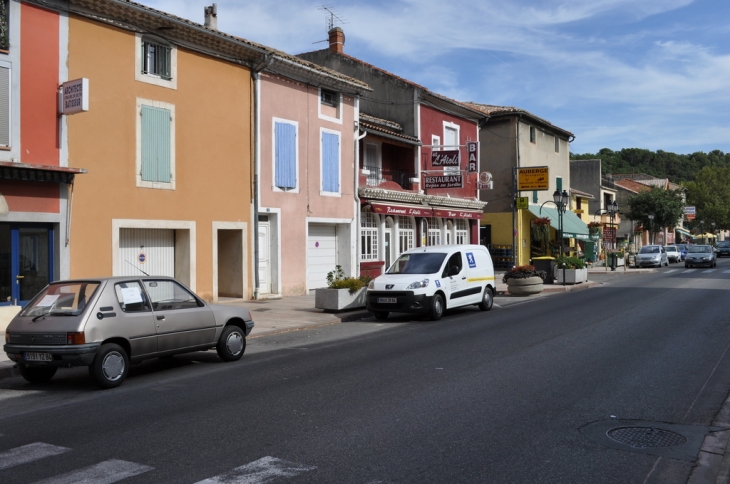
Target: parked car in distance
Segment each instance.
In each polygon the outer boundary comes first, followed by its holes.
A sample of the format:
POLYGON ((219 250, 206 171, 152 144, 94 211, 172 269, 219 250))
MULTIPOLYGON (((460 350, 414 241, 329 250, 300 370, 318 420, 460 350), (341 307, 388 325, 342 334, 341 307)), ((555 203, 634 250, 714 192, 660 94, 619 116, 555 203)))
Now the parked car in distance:
POLYGON ((694 267, 699 266, 716 267, 716 255, 713 247, 709 245, 690 245, 685 260, 685 267, 694 267))
POLYGON ((9 324, 6 331, 4 350, 10 359, 17 362, 21 375, 31 383, 44 383, 52 378, 59 367, 88 366, 91 377, 103 388, 112 388, 120 385, 127 376, 130 364, 147 359, 215 348, 223 361, 236 361, 242 357, 246 344, 245 338, 252 330, 254 323, 248 310, 240 306, 209 305, 172 277, 142 277, 114 277, 59 281, 46 286, 9 324))
POLYGON ((421 314, 426 314, 433 320, 439 320, 445 311, 450 308, 471 305, 477 305, 481 310, 486 311, 492 309, 495 290, 495 278, 493 264, 488 250, 483 245, 445 245, 414 248, 402 253, 386 272, 369 283, 366 295, 366 306, 379 320, 386 319, 390 312, 403 312, 421 314))
POLYGON ((669 245, 671 246, 665 246, 665 251, 667 254, 667 258, 669 262, 673 262, 676 263, 680 262, 681 258, 681 254, 677 247, 673 245, 669 245))
POLYGON ((664 246, 660 245, 644 245, 639 251, 636 256, 636 267, 648 267, 646 266, 655 267, 668 266, 669 264, 666 251, 664 250, 664 246))
POLYGON ((730 241, 719 241, 716 246, 716 251, 717 257, 728 256, 730 256, 730 241))

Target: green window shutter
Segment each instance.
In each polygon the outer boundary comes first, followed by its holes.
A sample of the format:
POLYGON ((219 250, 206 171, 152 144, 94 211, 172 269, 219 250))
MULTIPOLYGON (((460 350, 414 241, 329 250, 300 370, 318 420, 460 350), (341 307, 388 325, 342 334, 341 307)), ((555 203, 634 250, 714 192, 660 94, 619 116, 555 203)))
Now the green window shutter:
POLYGON ((556 177, 556 187, 558 191, 562 191, 563 187, 562 186, 562 177, 556 177))
POLYGON ((143 181, 170 183, 171 179, 171 114, 169 110, 150 106, 142 106, 141 114, 142 118, 141 163, 141 177, 143 181))

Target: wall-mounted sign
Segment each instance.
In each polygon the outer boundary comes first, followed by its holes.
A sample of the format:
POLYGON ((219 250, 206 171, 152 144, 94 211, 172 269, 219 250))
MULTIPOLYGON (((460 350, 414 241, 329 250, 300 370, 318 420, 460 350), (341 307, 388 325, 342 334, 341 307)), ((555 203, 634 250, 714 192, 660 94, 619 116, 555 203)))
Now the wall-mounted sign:
POLYGON ((81 112, 85 112, 89 110, 89 81, 86 77, 74 80, 63 83, 59 95, 59 103, 60 113, 67 115, 81 112))
POLYGON ((684 209, 684 214, 687 215, 695 215, 696 213, 696 207, 694 206, 685 206, 684 209))
POLYGON ((463 179, 461 174, 456 175, 440 176, 425 176, 425 189, 434 188, 461 188, 463 185, 463 179))
POLYGON ((432 211, 430 208, 414 206, 397 205, 378 203, 371 203, 371 206, 374 213, 390 215, 402 215, 407 216, 428 217, 432 217, 432 211))
POLYGON ((140 252, 138 256, 138 259, 139 263, 143 264, 146 262, 147 258, 146 254, 144 252, 140 252))
POLYGON ((457 148, 457 150, 432 151, 431 160, 432 166, 436 167, 439 166, 452 166, 456 167, 460 166, 460 152, 457 148))
POLYGON ((493 182, 491 173, 486 171, 480 173, 477 182, 477 189, 482 190, 493 189, 493 182))
POLYGON ((474 219, 482 219, 483 212, 478 212, 449 209, 434 209, 432 214, 436 217, 451 218, 474 219))
POLYGON ((474 173, 478 172, 479 166, 479 143, 474 141, 468 141, 466 144, 467 158, 468 156, 467 165, 467 171, 470 173, 474 173))
POLYGON ((518 191, 531 191, 533 190, 540 191, 549 190, 549 178, 548 167, 531 167, 529 168, 517 168, 517 187, 518 191))
POLYGON ((529 207, 529 197, 517 197, 516 200, 516 208, 519 209, 528 209, 529 207))

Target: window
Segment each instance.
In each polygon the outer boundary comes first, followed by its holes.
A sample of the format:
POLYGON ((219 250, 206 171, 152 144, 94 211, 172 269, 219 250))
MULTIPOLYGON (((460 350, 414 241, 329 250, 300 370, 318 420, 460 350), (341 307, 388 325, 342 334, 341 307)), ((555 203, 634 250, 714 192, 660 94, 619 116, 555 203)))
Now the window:
POLYGON ((397 218, 399 222, 398 235, 398 254, 402 253, 414 247, 415 232, 411 217, 403 217, 401 216, 397 218))
POLYGON ((340 189, 340 134, 335 132, 329 132, 323 130, 321 138, 321 186, 322 194, 327 195, 339 195, 340 189))
POLYGON ((340 124, 342 123, 341 116, 341 96, 339 93, 323 88, 319 89, 319 117, 340 124))
POLYGON ((377 244, 378 234, 378 230, 377 217, 371 212, 361 212, 361 227, 360 231, 361 245, 361 261, 373 261, 378 259, 378 248, 377 244))
POLYGON ((429 224, 428 228, 427 245, 431 246, 436 245, 441 245, 441 236, 440 219, 436 218, 432 218, 429 224))
POLYGON ((274 120, 274 183, 275 187, 281 190, 292 190, 297 188, 298 178, 297 145, 297 127, 296 123, 284 121, 274 120))
POLYGON ((122 311, 127 312, 142 312, 151 310, 148 299, 141 286, 138 281, 131 281, 122 283, 115 284, 115 291, 119 305, 122 311))
POLYGON ((455 275, 461 272, 463 266, 461 252, 457 252, 450 257, 446 265, 442 274, 442 277, 447 277, 451 274, 455 275), (456 269, 452 272, 451 268, 455 268, 456 269))
POLYGON ((175 110, 174 105, 165 103, 138 99, 137 148, 137 186, 148 188, 175 189, 175 110))
MULTIPOLYGON (((459 126, 453 123, 444 122, 444 150, 459 150, 459 126)), ((461 166, 448 166, 443 168, 446 171, 459 171, 461 166)))
POLYGON ((176 74, 177 66, 177 49, 166 41, 160 38, 141 34, 137 34, 135 38, 136 49, 135 64, 135 80, 168 88, 177 89, 177 83, 176 74))
POLYGON ((11 72, 10 63, 0 62, 0 147, 10 147, 11 133, 11 124, 10 120, 11 114, 10 95, 10 76, 11 72))
POLYGON ((456 219, 456 225, 455 229, 456 235, 455 240, 456 244, 469 244, 469 224, 467 220, 463 219, 456 219))
POLYGON ((333 107, 337 107, 337 100, 338 96, 335 92, 325 89, 321 89, 320 95, 321 103, 325 105, 333 107))
POLYGON ((377 143, 371 143, 367 142, 364 147, 364 163, 363 167, 370 173, 367 176, 367 186, 377 186, 384 181, 382 175, 382 168, 381 145, 377 143))
POLYGON ((531 126, 530 129, 530 142, 535 143, 536 143, 536 128, 531 126))
POLYGON ((144 283, 145 288, 150 297, 153 309, 157 311, 166 310, 172 310, 196 308, 202 306, 195 297, 191 293, 174 281, 168 280, 145 280, 144 283))
POLYGON ((560 149, 560 146, 559 139, 556 135, 554 138, 555 150, 556 153, 559 153, 560 149))
POLYGON ((0 0, 0 50, 9 50, 9 0, 0 0))

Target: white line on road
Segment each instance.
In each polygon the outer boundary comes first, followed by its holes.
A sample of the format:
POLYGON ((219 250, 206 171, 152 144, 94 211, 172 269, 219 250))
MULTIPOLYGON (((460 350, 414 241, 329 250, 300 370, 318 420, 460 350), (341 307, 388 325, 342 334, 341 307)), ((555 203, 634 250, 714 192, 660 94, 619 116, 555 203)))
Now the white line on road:
POLYGON ((730 273, 730 269, 723 271, 723 273, 730 273))
POLYGON ((717 270, 715 269, 709 269, 701 272, 705 273, 709 273, 714 272, 717 270))
POLYGON ((138 475, 153 469, 153 467, 138 464, 122 460, 112 459, 64 474, 36 482, 35 484, 111 484, 127 478, 138 475))
POLYGON ((4 469, 31 462, 40 459, 61 454, 71 449, 38 442, 19 447, 0 453, 0 469, 4 469))
POLYGON ((301 473, 314 470, 317 467, 307 466, 283 460, 270 456, 266 456, 258 460, 234 469, 228 473, 219 475, 196 483, 197 484, 263 484, 269 482, 278 477, 294 477, 301 473))
POLYGON ((683 273, 688 273, 693 272, 697 269, 689 269, 682 272, 683 273))
POLYGON ((665 271, 665 273, 671 273, 676 271, 679 269, 673 269, 665 271))

